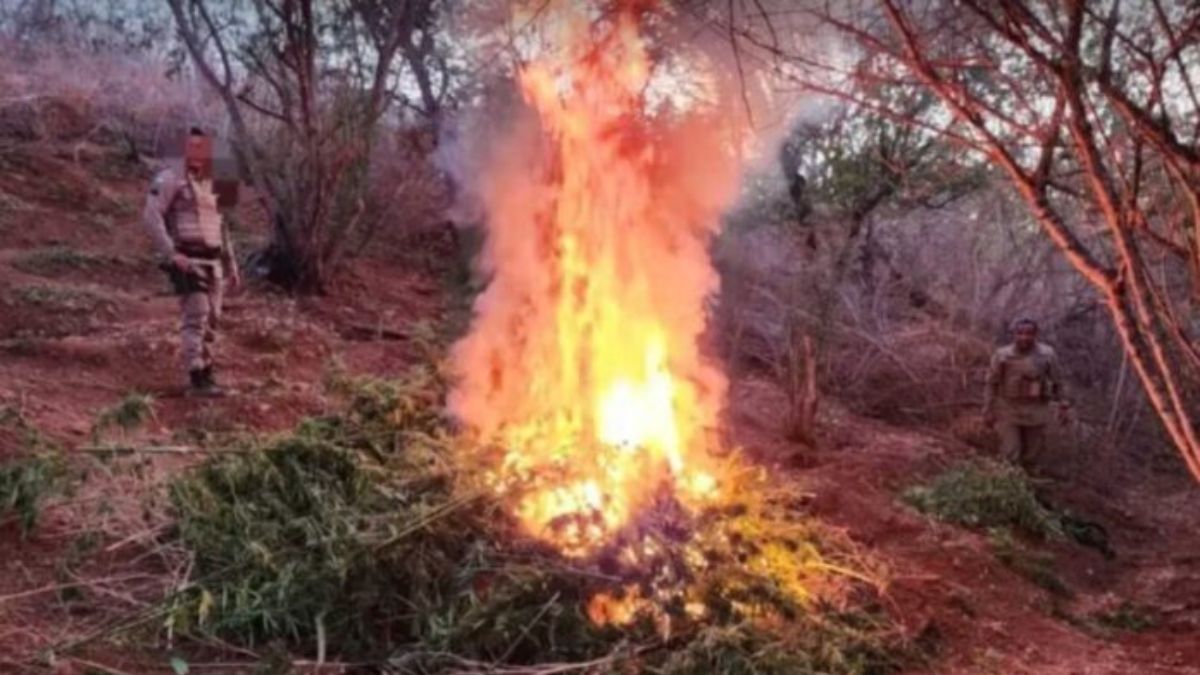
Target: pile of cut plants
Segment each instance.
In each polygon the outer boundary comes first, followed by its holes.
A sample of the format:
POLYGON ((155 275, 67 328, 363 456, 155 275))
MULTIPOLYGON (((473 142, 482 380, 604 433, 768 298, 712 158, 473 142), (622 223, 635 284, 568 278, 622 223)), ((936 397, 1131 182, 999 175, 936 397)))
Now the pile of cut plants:
POLYGON ((174 480, 168 488, 176 524, 171 535, 191 560, 188 579, 158 606, 172 639, 233 646, 243 654, 284 652, 295 661, 350 664, 369 670, 400 673, 569 672, 740 673, 882 673, 896 671, 915 656, 882 608, 882 573, 842 535, 804 514, 801 497, 748 465, 733 479, 746 482, 745 502, 691 514, 666 496, 599 553, 571 558, 523 534, 504 503, 480 485, 478 456, 440 413, 444 384, 433 370, 418 368, 399 381, 340 377, 328 384, 345 404, 336 414, 306 420, 288 435, 229 447, 174 480))

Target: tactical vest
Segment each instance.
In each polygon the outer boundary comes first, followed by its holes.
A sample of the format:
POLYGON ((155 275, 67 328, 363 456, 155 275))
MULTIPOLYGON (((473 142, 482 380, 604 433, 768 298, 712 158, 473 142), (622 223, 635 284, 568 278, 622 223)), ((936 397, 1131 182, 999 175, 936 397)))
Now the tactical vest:
POLYGON ((1021 354, 1010 348, 1004 350, 1000 367, 1000 380, 999 395, 1006 399, 1025 402, 1050 401, 1057 393, 1052 391, 1054 385, 1050 375, 1052 354, 1044 346, 1039 344, 1029 354, 1021 354))
POLYGON ((201 180, 171 172, 167 193, 168 205, 163 218, 169 235, 175 243, 178 250, 184 253, 216 253, 222 249, 221 219, 211 181, 201 180))

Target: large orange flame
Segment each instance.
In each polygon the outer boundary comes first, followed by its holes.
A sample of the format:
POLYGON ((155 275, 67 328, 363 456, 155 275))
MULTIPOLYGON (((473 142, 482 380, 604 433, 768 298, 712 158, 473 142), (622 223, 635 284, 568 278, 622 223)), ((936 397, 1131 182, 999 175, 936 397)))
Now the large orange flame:
POLYGON ((716 421, 724 400, 727 380, 701 355, 700 340, 706 324, 706 302, 718 287, 707 248, 736 186, 737 170, 715 118, 696 105, 685 111, 648 102, 654 89, 670 90, 671 82, 656 82, 639 26, 646 13, 629 5, 608 19, 589 19, 575 1, 563 0, 547 9, 547 49, 518 75, 524 100, 537 116, 536 135, 514 134, 482 180, 489 228, 482 264, 492 279, 477 303, 474 325, 453 355, 458 384, 451 398, 452 411, 487 442, 504 450, 502 464, 492 468, 496 488, 512 494, 515 512, 525 529, 573 556, 593 551, 666 489, 688 506, 718 497, 722 485, 711 456, 716 421))

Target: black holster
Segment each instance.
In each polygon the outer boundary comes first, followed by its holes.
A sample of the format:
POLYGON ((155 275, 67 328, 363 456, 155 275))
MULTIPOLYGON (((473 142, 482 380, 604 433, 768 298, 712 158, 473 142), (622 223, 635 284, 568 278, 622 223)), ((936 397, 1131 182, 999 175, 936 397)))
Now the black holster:
POLYGON ((210 289, 210 280, 203 270, 199 269, 194 264, 186 271, 181 270, 171 262, 161 263, 160 268, 166 273, 175 293, 180 296, 206 292, 210 289))

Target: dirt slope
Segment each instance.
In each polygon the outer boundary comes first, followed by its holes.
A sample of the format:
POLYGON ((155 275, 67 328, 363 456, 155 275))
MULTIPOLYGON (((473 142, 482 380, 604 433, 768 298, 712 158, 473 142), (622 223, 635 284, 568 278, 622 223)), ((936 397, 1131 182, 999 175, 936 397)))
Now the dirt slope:
POLYGON ((1067 439, 1057 438, 1053 456, 1045 463, 1041 494, 1049 503, 1104 527, 1116 557, 1074 542, 1039 544, 1036 552, 1047 557, 1047 573, 1066 588, 1052 592, 999 562, 986 534, 932 522, 896 499, 905 488, 980 452, 948 437, 903 430, 838 412, 827 414, 825 435, 820 452, 791 449, 779 442, 777 425, 785 400, 772 384, 750 380, 738 383, 733 398, 740 403, 736 427, 742 443, 784 458, 791 452, 807 468, 793 473, 812 490, 812 513, 840 526, 889 565, 891 609, 911 634, 928 636, 939 654, 927 668, 930 673, 1056 673, 1067 674, 1200 673, 1200 530, 1194 527, 1195 514, 1200 513, 1200 492, 1169 456, 1157 467, 1071 447, 1067 439), (1099 617, 1116 615, 1124 604, 1153 618, 1153 627, 1135 630, 1105 627, 1099 617))
MULTIPOLYGON (((400 251, 376 252, 327 297, 297 301, 258 287, 229 301, 222 349, 225 381, 236 393, 218 401, 195 401, 181 396, 174 300, 151 263, 137 221, 146 170, 98 147, 80 146, 49 148, 0 143, 0 401, 68 450, 71 469, 84 478, 77 492, 46 511, 36 532, 25 539, 14 522, 0 524, 0 672, 43 671, 81 672, 100 663, 111 672, 168 672, 169 644, 158 654, 132 652, 103 639, 115 614, 146 605, 187 570, 169 568, 149 544, 160 526, 152 493, 197 456, 172 452, 111 460, 90 453, 92 427, 101 413, 132 392, 152 392, 157 400, 154 420, 128 437, 110 431, 106 440, 173 447, 213 434, 233 432, 272 433, 329 407, 320 382, 333 369, 384 376, 398 374, 419 357, 421 324, 441 323, 452 305, 436 270, 423 269, 400 251), (58 660, 37 660, 41 649, 74 642, 87 643, 58 660)), ((996 561, 983 534, 930 522, 896 500, 902 489, 975 451, 950 439, 887 427, 831 408, 825 412, 823 448, 815 452, 788 445, 778 433, 783 397, 770 382, 749 378, 735 383, 730 422, 734 439, 765 463, 777 465, 781 479, 799 481, 809 490, 811 511, 845 529, 890 570, 889 608, 905 630, 937 650, 926 671, 937 673, 1200 673, 1200 527, 1200 494, 1168 460, 1154 467, 1082 450, 1055 465, 1072 468, 1073 480, 1047 484, 1049 499, 1104 525, 1118 554, 1113 560, 1075 543, 1046 545, 1053 571, 1070 593, 1054 595, 996 561), (1153 612, 1156 623, 1144 631, 1102 630, 1091 618, 1124 602, 1153 612)), ((239 217, 253 241, 255 214, 249 207, 239 217)), ((15 452, 0 435, 0 461, 15 452)), ((213 645, 213 653, 228 659, 228 646, 213 645)), ((190 654, 195 673, 204 655, 190 654)))

